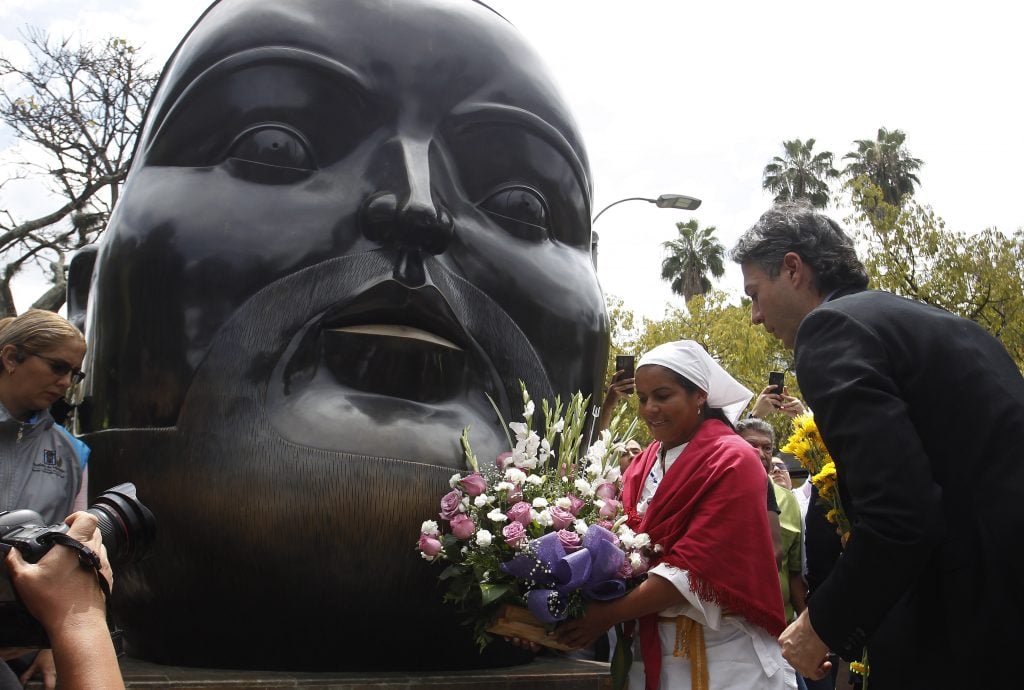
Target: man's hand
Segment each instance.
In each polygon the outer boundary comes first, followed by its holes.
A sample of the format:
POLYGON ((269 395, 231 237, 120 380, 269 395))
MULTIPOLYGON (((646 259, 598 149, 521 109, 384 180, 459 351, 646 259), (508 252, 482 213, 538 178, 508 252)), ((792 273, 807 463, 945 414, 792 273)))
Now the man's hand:
POLYGON ((823 678, 831 668, 832 664, 827 658, 829 651, 828 647, 818 636, 811 625, 808 610, 804 610, 793 623, 787 627, 779 638, 783 656, 797 672, 805 677, 817 680, 823 678))

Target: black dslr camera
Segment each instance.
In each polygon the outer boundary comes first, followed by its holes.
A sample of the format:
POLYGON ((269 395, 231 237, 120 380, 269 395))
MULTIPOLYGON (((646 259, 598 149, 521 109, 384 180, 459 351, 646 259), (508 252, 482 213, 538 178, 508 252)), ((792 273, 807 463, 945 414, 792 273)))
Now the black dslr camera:
MULTIPOLYGON (((156 525, 152 512, 138 500, 134 483, 123 483, 101 494, 86 511, 97 517, 99 531, 112 567, 138 562, 149 554, 155 537, 156 525)), ((17 548, 25 560, 31 563, 37 562, 53 547, 53 537, 67 532, 69 528, 64 524, 44 526, 40 516, 32 510, 0 511, 0 551, 5 553, 11 548, 17 548)), ((0 566, 0 647, 48 647, 49 643, 42 628, 18 600, 4 569, 0 566)))

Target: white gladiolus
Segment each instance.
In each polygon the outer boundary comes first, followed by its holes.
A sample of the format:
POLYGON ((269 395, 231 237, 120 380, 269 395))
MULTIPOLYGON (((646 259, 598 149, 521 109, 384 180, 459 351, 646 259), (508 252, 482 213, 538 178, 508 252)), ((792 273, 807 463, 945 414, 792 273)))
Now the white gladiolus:
POLYGON ((439 527, 437 522, 433 520, 427 520, 422 523, 421 529, 421 533, 431 537, 439 535, 439 527))
POLYGON ((533 416, 535 409, 535 403, 531 400, 526 403, 524 410, 523 415, 525 419, 529 419, 533 416))
POLYGON ((581 477, 574 482, 575 487, 582 497, 588 497, 593 496, 594 490, 590 483, 581 477))
POLYGON ((476 536, 476 544, 482 547, 486 547, 491 545, 492 541, 492 534, 487 530, 482 529, 477 531, 476 536))
POLYGON ((552 431, 556 433, 560 433, 564 431, 565 422, 564 418, 560 418, 552 427, 552 431))

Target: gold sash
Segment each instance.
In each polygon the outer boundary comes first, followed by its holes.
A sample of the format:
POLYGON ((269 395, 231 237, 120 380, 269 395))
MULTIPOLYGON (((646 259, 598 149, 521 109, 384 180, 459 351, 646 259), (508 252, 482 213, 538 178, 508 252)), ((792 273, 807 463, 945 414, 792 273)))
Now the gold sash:
POLYGON ((687 616, 667 617, 658 616, 658 622, 674 622, 676 626, 676 636, 673 657, 689 658, 691 666, 691 690, 708 690, 709 682, 705 641, 703 630, 703 626, 687 616))

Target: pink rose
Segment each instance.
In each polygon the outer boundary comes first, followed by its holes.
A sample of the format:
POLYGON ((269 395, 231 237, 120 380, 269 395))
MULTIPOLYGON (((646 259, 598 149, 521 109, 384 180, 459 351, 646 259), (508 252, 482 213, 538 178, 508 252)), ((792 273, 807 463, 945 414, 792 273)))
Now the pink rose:
POLYGON ((475 523, 464 513, 460 513, 452 518, 450 524, 452 533, 457 539, 462 540, 467 539, 475 533, 476 527, 475 523))
POLYGON ((529 525, 531 520, 532 505, 523 501, 521 501, 511 506, 507 512, 507 516, 510 521, 520 523, 524 526, 529 525))
POLYGON ((621 566, 616 574, 617 577, 625 579, 629 579, 634 576, 633 568, 628 558, 623 560, 623 561, 621 566))
POLYGON ((557 532, 559 541, 567 553, 570 553, 579 550, 583 546, 579 535, 575 532, 563 529, 562 529, 557 532))
POLYGON ((459 483, 462 489, 471 497, 475 497, 483 493, 487 487, 485 478, 480 473, 473 473, 462 479, 459 483))
POLYGON ((523 490, 521 485, 515 485, 513 489, 509 494, 508 499, 510 502, 523 501, 523 490))
POLYGON ((519 522, 514 521, 502 528, 502 534, 506 543, 511 547, 516 548, 528 539, 525 528, 523 524, 519 522))
POLYGON ((618 491, 614 484, 606 482, 599 485, 595 491, 595 497, 602 499, 614 499, 617 497, 618 491))
POLYGON ((461 492, 457 489, 450 492, 443 497, 441 501, 441 510, 440 517, 446 520, 451 520, 460 510, 462 498, 461 492))
POLYGON ((573 522, 575 517, 570 511, 554 505, 549 511, 552 519, 552 527, 557 530, 562 530, 573 522))
MULTIPOLYGON (((602 507, 600 508, 599 515, 604 518, 614 518, 621 508, 619 502, 611 499, 605 499, 602 507)), ((598 523, 603 525, 603 523, 598 523)))
POLYGON ((583 500, 573 495, 568 495, 567 497, 570 501, 571 505, 570 506, 569 511, 572 515, 577 516, 580 510, 585 504, 583 500))
MULTIPOLYGON (((613 527, 613 523, 608 520, 602 520, 595 523, 599 526, 611 531, 613 527)), ((614 537, 612 540, 614 544, 618 545, 619 541, 618 538, 613 536, 614 537)))
POLYGON ((496 459, 496 464, 500 470, 505 470, 512 462, 512 455, 513 455, 511 451, 506 451, 498 455, 496 459))
POLYGON ((418 549, 425 555, 432 558, 438 555, 443 549, 442 543, 437 539, 429 536, 425 534, 421 534, 417 546, 418 549))

